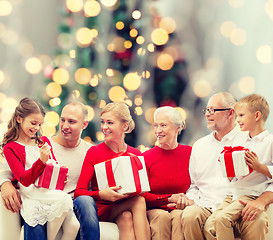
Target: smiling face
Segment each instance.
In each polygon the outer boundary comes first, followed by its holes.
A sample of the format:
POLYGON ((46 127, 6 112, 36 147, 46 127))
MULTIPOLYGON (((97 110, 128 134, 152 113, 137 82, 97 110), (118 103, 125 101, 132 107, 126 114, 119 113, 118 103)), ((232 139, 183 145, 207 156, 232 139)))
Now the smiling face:
POLYGON ((17 121, 19 124, 19 137, 22 139, 30 139, 34 138, 36 133, 40 130, 41 124, 43 123, 44 117, 41 113, 33 113, 31 114, 30 114, 24 118, 19 117, 18 116, 17 121))
POLYGON ((82 130, 86 128, 89 122, 84 120, 84 116, 83 109, 77 105, 67 104, 63 109, 61 116, 59 125, 60 129, 60 133, 63 140, 67 142, 73 142, 77 143, 79 141, 82 131, 82 130))
POLYGON ((235 110, 237 117, 237 119, 236 119, 242 131, 250 131, 250 132, 254 130, 256 125, 256 120, 255 113, 251 111, 246 103, 241 103, 243 104, 238 104, 235 106, 235 110))
POLYGON ((104 112, 101 116, 101 130, 104 135, 104 138, 106 142, 119 142, 124 138, 124 134, 125 132, 128 128, 128 123, 123 123, 116 115, 113 111, 108 111, 110 112, 104 112))
MULTIPOLYGON (((232 110, 227 110, 225 111, 217 111, 213 114, 211 114, 207 111, 205 117, 206 115, 207 125, 208 129, 216 131, 220 131, 224 129, 228 126, 229 122, 228 120, 230 116, 230 111, 234 111, 232 110)), ((207 105, 207 108, 222 109, 226 108, 226 106, 223 106, 223 96, 219 94, 218 95, 214 95, 209 101, 207 105)))
POLYGON ((168 117, 161 113, 158 113, 154 118, 154 131, 157 138, 157 140, 159 144, 159 146, 165 149, 171 149, 175 146, 177 145, 177 138, 179 127, 174 124, 168 117))

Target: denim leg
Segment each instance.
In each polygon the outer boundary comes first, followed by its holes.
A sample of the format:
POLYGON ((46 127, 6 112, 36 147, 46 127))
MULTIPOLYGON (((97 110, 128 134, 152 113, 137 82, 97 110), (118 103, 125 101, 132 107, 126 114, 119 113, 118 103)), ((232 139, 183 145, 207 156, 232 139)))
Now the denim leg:
POLYGON ((98 240, 100 239, 100 235, 99 222, 97 214, 97 207, 93 197, 83 195, 78 197, 74 200, 74 211, 76 216, 80 223, 80 239, 83 240, 98 240))
POLYGON ((36 239, 43 240, 47 240, 47 229, 46 224, 42 225, 37 225, 34 227, 29 226, 25 221, 24 226, 24 240, 38 240, 36 239))

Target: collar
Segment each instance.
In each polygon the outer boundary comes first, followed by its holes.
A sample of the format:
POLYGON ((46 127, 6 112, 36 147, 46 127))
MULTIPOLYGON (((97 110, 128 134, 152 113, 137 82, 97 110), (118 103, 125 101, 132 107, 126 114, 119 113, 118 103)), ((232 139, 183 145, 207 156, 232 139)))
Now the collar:
POLYGON ((270 134, 268 130, 264 130, 264 131, 257 135, 252 138, 250 138, 249 134, 247 140, 248 141, 261 141, 270 134))

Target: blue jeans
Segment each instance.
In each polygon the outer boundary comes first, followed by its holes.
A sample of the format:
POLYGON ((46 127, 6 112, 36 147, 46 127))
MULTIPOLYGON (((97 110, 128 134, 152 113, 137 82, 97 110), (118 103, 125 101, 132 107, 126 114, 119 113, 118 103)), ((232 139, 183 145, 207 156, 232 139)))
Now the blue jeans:
MULTIPOLYGON (((99 223, 97 213, 97 207, 95 202, 93 198, 89 196, 80 196, 74 200, 74 211, 76 216, 80 223, 80 230, 76 240, 100 240, 100 234, 99 223)), ((24 223, 24 240, 47 240, 47 230, 46 225, 37 225, 34 227, 29 226, 27 223, 24 223)))
POLYGON ((34 227, 29 226, 25 221, 24 224, 24 240, 35 240, 39 239, 40 240, 47 240, 47 231, 46 224, 42 225, 37 225, 34 227))
POLYGON ((100 239, 100 235, 99 222, 97 214, 97 207, 95 202, 93 198, 89 196, 82 195, 75 199, 73 203, 74 203, 74 211, 76 216, 80 223, 80 239, 83 240, 98 240, 100 239))

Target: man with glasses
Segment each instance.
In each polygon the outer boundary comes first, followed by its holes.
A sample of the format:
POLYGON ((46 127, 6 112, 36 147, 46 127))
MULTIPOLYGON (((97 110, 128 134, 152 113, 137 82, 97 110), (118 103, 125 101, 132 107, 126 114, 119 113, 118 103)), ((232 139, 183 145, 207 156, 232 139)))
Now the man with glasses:
MULTIPOLYGON (((186 194, 186 195, 177 206, 177 208, 184 209, 182 216, 182 223, 184 236, 185 240, 199 240, 206 239, 203 232, 206 221, 216 208, 220 205, 227 194, 229 182, 228 178, 224 177, 218 163, 218 159, 221 151, 223 150, 224 146, 234 146, 243 144, 247 138, 247 132, 241 132, 236 126, 234 106, 235 106, 236 102, 235 98, 229 93, 225 92, 219 92, 211 97, 208 102, 207 106, 204 110, 208 129, 212 130, 212 133, 196 141, 192 149, 189 168, 191 179, 191 185, 186 194)), ((240 224, 241 235, 244 236, 246 231, 252 226, 255 228, 256 221, 247 221, 240 224)), ((255 209, 251 209, 251 211, 255 211, 255 209)), ((259 239, 254 237, 253 239, 259 239)))

